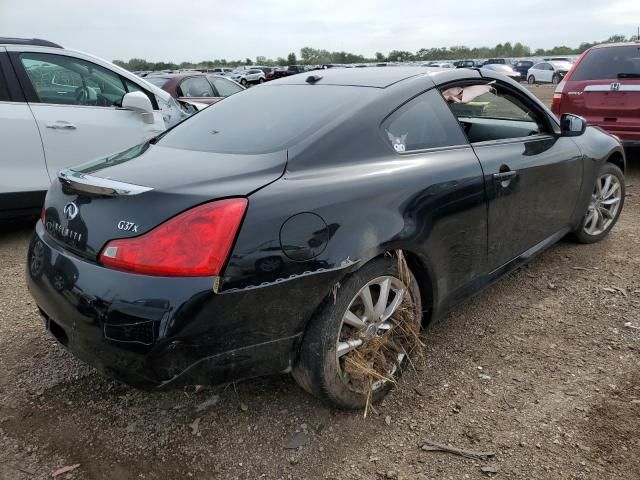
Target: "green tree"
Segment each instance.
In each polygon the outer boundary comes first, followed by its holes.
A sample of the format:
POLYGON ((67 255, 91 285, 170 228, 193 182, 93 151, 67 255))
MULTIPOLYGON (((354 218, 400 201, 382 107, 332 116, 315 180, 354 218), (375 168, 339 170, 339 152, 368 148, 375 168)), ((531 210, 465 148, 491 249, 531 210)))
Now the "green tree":
POLYGON ((402 62, 406 61, 410 61, 414 59, 414 55, 410 52, 406 51, 392 50, 387 56, 389 60, 394 62, 397 61, 402 62))
POLYGON ((287 62, 289 65, 293 65, 297 64, 297 60, 296 56, 294 52, 290 52, 292 53, 289 53, 287 58, 287 62))

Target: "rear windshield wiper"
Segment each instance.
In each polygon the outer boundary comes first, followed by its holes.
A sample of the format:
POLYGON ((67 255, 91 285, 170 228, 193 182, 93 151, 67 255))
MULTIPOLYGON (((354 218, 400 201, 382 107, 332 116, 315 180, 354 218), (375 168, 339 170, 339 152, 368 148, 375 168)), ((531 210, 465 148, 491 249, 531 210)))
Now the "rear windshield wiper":
POLYGON ((617 76, 617 78, 640 78, 640 73, 618 73, 617 76))

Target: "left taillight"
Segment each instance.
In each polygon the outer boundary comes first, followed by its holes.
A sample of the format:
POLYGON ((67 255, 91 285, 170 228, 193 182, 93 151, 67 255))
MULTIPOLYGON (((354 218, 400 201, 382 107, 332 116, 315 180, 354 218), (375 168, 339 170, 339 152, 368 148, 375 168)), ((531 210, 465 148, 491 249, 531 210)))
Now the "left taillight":
POLYGON ((232 198, 204 204, 186 211, 167 221, 141 236, 110 241, 102 250, 99 258, 103 265, 110 268, 141 274, 161 276, 214 276, 220 273, 226 261, 247 207, 247 198, 232 198))
POLYGON ((562 80, 557 86, 555 90, 553 95, 551 107, 551 111, 559 117, 560 111, 560 107, 564 90, 565 89, 566 81, 562 80))

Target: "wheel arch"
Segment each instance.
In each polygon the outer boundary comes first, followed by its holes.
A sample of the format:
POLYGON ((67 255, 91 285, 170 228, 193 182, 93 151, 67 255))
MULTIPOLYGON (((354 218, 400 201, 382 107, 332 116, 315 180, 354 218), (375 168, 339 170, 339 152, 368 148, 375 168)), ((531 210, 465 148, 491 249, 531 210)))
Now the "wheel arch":
POLYGON ((617 166, 624 174, 626 169, 626 161, 625 156, 623 152, 619 150, 615 150, 607 157, 606 162, 611 163, 617 166))
POLYGON ((423 325, 427 325, 431 321, 434 316, 434 306, 438 304, 435 301, 437 297, 435 278, 429 259, 422 255, 417 253, 414 249, 397 247, 382 249, 374 254, 361 258, 356 269, 352 270, 344 274, 343 280, 369 263, 381 257, 388 255, 397 257, 397 251, 402 251, 407 264, 412 273, 415 277, 419 287, 422 304, 423 314, 423 325))

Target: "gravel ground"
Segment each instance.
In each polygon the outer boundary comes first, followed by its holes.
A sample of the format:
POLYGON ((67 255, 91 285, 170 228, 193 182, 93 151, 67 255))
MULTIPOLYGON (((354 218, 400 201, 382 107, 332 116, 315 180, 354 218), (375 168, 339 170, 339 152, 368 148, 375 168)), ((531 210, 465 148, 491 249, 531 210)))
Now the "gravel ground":
POLYGON ((301 391, 289 377, 276 377, 211 388, 148 394, 105 379, 73 358, 46 333, 24 284, 25 255, 33 221, 0 226, 0 479, 48 479, 61 466, 81 464, 63 479, 278 479, 323 478, 334 479, 477 479, 486 477, 536 479, 640 479, 640 283, 640 155, 629 158, 628 197, 621 220, 606 240, 586 247, 565 240, 453 311, 446 319, 430 326, 425 335, 425 360, 404 376, 399 386, 367 419, 360 413, 334 411, 301 391), (429 440, 463 449, 496 454, 485 461, 421 448, 429 440), (306 443, 297 449, 285 448, 292 439, 306 443))

